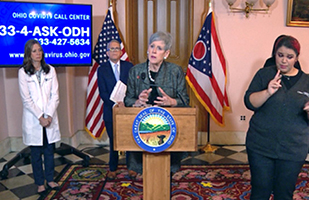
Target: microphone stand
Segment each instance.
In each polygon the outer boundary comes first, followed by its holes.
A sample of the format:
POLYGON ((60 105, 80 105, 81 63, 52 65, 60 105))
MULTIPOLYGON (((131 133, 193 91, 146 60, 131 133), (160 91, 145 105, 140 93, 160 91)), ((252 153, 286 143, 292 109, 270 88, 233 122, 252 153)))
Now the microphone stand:
POLYGON ((205 146, 200 149, 201 152, 210 153, 214 153, 218 148, 219 147, 212 146, 210 142, 210 116, 208 111, 207 114, 208 112, 208 116, 207 123, 208 123, 207 130, 207 142, 205 146))

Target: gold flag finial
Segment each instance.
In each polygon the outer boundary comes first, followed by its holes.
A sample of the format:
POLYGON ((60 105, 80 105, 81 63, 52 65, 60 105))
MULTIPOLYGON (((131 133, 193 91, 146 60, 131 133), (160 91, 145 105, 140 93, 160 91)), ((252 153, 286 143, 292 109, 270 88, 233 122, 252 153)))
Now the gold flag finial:
POLYGON ((109 0, 109 6, 112 6, 113 2, 113 0, 109 0))

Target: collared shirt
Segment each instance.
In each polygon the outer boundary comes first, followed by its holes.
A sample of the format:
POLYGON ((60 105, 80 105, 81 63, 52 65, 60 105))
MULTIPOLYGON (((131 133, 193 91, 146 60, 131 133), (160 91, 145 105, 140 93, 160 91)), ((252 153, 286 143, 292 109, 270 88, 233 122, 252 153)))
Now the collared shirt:
POLYGON ((34 73, 36 74, 39 84, 41 84, 41 79, 42 67, 37 71, 34 73))
POLYGON ((120 61, 119 59, 117 63, 113 63, 110 59, 109 61, 112 67, 114 73, 115 75, 115 66, 114 68, 115 64, 117 64, 117 68, 119 75, 119 80, 120 78, 120 61))

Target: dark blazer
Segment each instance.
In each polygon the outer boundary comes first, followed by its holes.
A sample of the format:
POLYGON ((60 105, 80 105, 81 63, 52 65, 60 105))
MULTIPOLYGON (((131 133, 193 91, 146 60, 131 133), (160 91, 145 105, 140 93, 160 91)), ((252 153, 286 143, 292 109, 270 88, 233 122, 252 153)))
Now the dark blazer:
MULTIPOLYGON (((101 98, 104 102, 103 111, 103 120, 106 121, 112 121, 112 108, 114 104, 114 102, 110 100, 110 96, 113 90, 116 83, 116 81, 112 67, 110 63, 111 62, 109 62, 101 64, 97 71, 97 78, 99 93, 101 98)), ((120 60, 120 80, 125 84, 127 84, 128 75, 129 71, 133 66, 133 64, 129 62, 120 60)))

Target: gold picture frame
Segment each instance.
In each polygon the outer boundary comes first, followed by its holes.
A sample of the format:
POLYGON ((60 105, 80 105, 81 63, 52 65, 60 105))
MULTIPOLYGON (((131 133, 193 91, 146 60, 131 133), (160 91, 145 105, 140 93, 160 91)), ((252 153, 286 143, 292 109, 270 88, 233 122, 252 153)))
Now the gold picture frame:
POLYGON ((289 26, 290 26, 309 27, 309 1, 307 0, 288 0, 287 12, 287 16, 286 25, 289 26))

